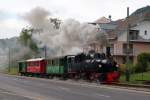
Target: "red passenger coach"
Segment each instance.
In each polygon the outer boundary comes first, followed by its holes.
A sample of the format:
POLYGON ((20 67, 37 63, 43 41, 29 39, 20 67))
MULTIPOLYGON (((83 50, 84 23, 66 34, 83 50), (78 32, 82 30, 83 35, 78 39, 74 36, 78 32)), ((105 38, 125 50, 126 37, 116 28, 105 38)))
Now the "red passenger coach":
POLYGON ((43 58, 38 58, 34 59, 31 59, 27 60, 27 71, 28 73, 32 73, 41 74, 46 72, 46 60, 43 58))

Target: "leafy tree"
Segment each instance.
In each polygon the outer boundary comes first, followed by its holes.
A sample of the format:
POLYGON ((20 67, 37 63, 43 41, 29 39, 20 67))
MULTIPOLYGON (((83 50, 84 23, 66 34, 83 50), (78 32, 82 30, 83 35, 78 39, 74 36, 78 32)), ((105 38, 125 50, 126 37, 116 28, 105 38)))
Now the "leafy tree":
POLYGON ((136 64, 137 70, 136 68, 136 72, 143 72, 147 71, 150 61, 150 53, 142 53, 138 55, 137 59, 138 63, 136 64))
POLYGON ((34 51, 37 52, 38 52, 38 47, 34 41, 32 40, 30 40, 29 43, 29 48, 34 51))
POLYGON ((50 22, 54 24, 54 28, 59 29, 61 22, 62 21, 57 18, 50 18, 50 22))
POLYGON ((32 36, 32 32, 33 34, 34 29, 22 29, 21 33, 19 37, 19 42, 23 45, 30 48, 32 51, 37 52, 38 52, 38 48, 37 44, 33 41, 32 36))
POLYGON ((19 40, 22 45, 27 46, 29 44, 29 40, 31 40, 31 34, 28 34, 32 32, 31 30, 26 29, 22 29, 20 36, 19 35, 19 40))

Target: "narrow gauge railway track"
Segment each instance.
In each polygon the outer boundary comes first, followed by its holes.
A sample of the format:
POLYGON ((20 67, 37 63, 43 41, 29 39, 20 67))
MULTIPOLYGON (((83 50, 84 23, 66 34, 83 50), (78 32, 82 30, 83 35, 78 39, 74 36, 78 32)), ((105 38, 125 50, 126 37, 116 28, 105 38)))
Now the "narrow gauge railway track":
MULTIPOLYGON (((100 83, 94 82, 84 81, 80 81, 79 79, 79 82, 84 83, 89 83, 87 84, 93 83, 93 85, 104 85, 113 86, 117 86, 121 87, 126 88, 138 89, 143 90, 144 89, 145 90, 146 88, 146 91, 150 92, 150 85, 138 84, 133 84, 121 83, 117 82, 107 83, 100 83)), ((75 81, 74 79, 73 81, 75 81)))
POLYGON ((137 84, 133 84, 121 83, 114 83, 110 84, 107 84, 107 85, 121 87, 126 89, 130 89, 140 91, 150 92, 150 85, 137 84))

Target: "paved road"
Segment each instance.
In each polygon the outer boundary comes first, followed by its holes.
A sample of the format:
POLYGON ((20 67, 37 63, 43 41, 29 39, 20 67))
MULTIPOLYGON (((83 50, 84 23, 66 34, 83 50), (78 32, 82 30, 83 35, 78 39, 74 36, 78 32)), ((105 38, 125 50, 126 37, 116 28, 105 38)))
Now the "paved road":
POLYGON ((30 99, 29 98, 18 95, 15 93, 2 89, 0 89, 0 100, 32 100, 30 99))
POLYGON ((33 78, 19 77, 0 74, 0 100, 150 100, 150 92, 149 94, 147 93, 134 91, 130 90, 113 88, 110 86, 95 86, 87 84, 82 84, 76 83, 73 81, 59 81, 55 80, 39 79, 33 78))

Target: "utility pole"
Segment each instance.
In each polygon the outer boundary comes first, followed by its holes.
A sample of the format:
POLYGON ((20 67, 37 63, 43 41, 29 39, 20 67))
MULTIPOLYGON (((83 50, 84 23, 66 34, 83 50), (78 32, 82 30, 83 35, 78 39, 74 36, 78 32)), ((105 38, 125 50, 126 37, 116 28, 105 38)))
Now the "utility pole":
POLYGON ((46 44, 44 47, 45 59, 47 58, 47 49, 46 44))
POLYGON ((8 72, 10 72, 10 49, 9 47, 8 54, 8 61, 9 59, 8 64, 9 62, 8 68, 8 72))
POLYGON ((130 57, 129 59, 130 53, 130 29, 129 16, 129 7, 127 7, 127 47, 126 51, 127 49, 126 54, 126 81, 130 81, 130 73, 129 69, 130 57))

